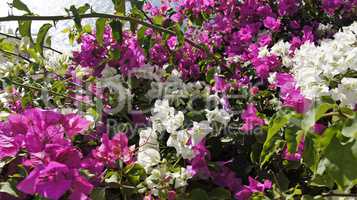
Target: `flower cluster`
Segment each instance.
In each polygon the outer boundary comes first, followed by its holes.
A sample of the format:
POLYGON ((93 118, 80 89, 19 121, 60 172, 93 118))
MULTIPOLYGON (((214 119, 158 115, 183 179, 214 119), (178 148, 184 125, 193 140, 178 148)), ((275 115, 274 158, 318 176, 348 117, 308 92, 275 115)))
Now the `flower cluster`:
POLYGON ((319 99, 323 96, 332 96, 334 100, 339 101, 343 104, 353 108, 357 102, 357 95, 353 86, 356 81, 356 79, 352 77, 346 77, 346 73, 351 71, 356 72, 357 70, 357 60, 356 56, 357 50, 356 44, 357 40, 357 23, 353 23, 352 25, 345 27, 339 32, 334 35, 332 39, 328 39, 322 40, 318 46, 311 43, 305 43, 297 50, 295 52, 293 59, 293 67, 292 71, 298 86, 300 87, 305 97, 311 100, 319 99), (332 85, 331 86, 331 81, 340 81, 337 87, 332 85), (341 76, 343 77, 341 81, 341 76))
MULTIPOLYGON (((90 199, 212 199, 309 199, 323 195, 334 195, 332 191, 351 192, 348 197, 356 194, 357 137, 357 43, 356 0, 240 0, 162 0, 159 5, 150 2, 132 1, 129 8, 114 0, 116 15, 96 13, 84 6, 67 10, 75 18, 76 30, 70 36, 77 39, 78 47, 67 60, 47 62, 41 46, 40 36, 34 44, 26 36, 20 45, 10 45, 6 39, 0 38, 0 52, 17 49, 11 55, 20 52, 19 56, 26 58, 26 62, 16 62, 0 66, 1 84, 0 105, 0 199, 25 199, 34 198, 83 200, 90 199), (79 23, 78 12, 88 17, 99 16, 95 30, 90 30, 79 23)), ((15 8, 22 3, 13 3, 15 8)))
POLYGON ((26 178, 18 184, 17 188, 21 191, 28 194, 39 194, 44 197, 52 199, 58 199, 67 191, 71 192, 70 199, 75 199, 89 195, 93 186, 88 180, 79 173, 80 164, 83 157, 82 153, 75 147, 71 143, 71 139, 77 135, 84 132, 88 127, 90 122, 74 114, 63 115, 57 112, 38 109, 29 109, 20 114, 14 114, 10 115, 7 122, 1 123, 1 158, 12 157, 25 150, 27 155, 23 157, 22 163, 30 172, 26 178))

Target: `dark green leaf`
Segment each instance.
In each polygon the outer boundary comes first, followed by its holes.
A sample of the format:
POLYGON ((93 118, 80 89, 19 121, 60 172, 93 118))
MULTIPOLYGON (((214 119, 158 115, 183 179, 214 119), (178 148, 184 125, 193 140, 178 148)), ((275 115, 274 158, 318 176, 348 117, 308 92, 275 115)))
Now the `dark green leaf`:
POLYGON ((91 195, 90 195, 92 200, 106 200, 106 189, 104 188, 96 188, 92 191, 91 195))
POLYGON ((212 67, 207 70, 206 81, 211 84, 212 84, 214 80, 214 76, 216 72, 216 71, 215 67, 212 67))
POLYGON ((133 8, 135 7, 139 9, 142 9, 144 4, 144 1, 142 0, 131 0, 130 2, 133 8))
POLYGON ((202 190, 203 189, 195 188, 197 189, 193 189, 190 194, 190 199, 193 200, 209 200, 209 197, 206 191, 202 190))
POLYGON ((210 193, 209 191, 209 199, 212 200, 230 200, 231 198, 231 193, 227 190, 223 188, 217 188, 213 189, 210 193))
POLYGON ((348 188, 352 187, 353 185, 357 183, 357 175, 356 171, 357 161, 357 141, 355 140, 352 142, 345 144, 341 144, 335 136, 326 150, 326 154, 325 155, 327 159, 326 168, 327 172, 335 181, 339 187, 339 189, 343 191, 348 188))
POLYGON ((73 4, 70 8, 70 10, 74 18, 73 20, 74 20, 76 28, 80 31, 82 31, 82 27, 81 22, 80 14, 77 9, 73 4))
POLYGON ((47 23, 48 24, 44 24, 40 29, 37 36, 36 40, 35 49, 39 52, 40 52, 41 55, 43 55, 43 47, 45 39, 46 36, 49 30, 52 26, 51 24, 47 23))
POLYGON ((179 24, 176 24, 175 27, 175 31, 177 39, 179 43, 179 46, 182 46, 184 43, 185 42, 184 33, 183 33, 179 24))
POLYGON ((31 12, 26 4, 25 4, 20 0, 13 0, 12 6, 17 9, 23 11, 27 12, 27 13, 31 14, 31 12))
POLYGON ((97 18, 96 25, 96 37, 97 41, 100 46, 103 46, 103 36, 105 29, 106 19, 104 18, 99 18, 98 20, 97 18))
POLYGON ((114 20, 116 21, 112 21, 110 24, 110 25, 112 29, 112 34, 116 41, 120 43, 122 42, 122 23, 120 21, 114 20))
POLYGON ((88 3, 84 4, 84 5, 79 7, 78 10, 78 14, 81 14, 79 15, 84 14, 85 14, 88 9, 90 9, 90 5, 88 3))
POLYGON ((270 122, 268 128, 268 133, 265 141, 263 147, 263 149, 260 156, 260 162, 262 167, 269 159, 268 157, 265 157, 270 154, 270 158, 271 156, 270 152, 269 150, 274 143, 275 139, 276 139, 275 135, 278 134, 281 129, 288 123, 290 118, 291 118, 292 114, 289 113, 287 114, 283 112, 279 112, 281 113, 277 113, 270 122))
POLYGON ((319 160, 319 156, 316 145, 315 144, 314 136, 316 135, 308 134, 305 136, 304 145, 303 157, 303 161, 314 173, 317 169, 318 162, 319 160))

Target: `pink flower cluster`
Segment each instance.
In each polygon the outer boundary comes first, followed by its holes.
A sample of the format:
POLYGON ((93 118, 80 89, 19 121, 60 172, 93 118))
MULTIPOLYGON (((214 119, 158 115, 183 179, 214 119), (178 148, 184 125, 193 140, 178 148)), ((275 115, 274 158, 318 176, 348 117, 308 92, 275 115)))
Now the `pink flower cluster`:
POLYGON ((131 69, 140 67, 144 64, 145 60, 144 51, 140 46, 135 36, 128 31, 122 33, 122 42, 118 42, 113 38, 112 34, 112 30, 108 25, 105 29, 103 36, 103 45, 101 46, 98 42, 96 38, 95 33, 91 34, 85 34, 81 36, 80 43, 81 51, 73 51, 73 58, 74 64, 94 69, 94 75, 100 76, 101 72, 104 68, 107 63, 110 66, 116 68, 120 70, 121 74, 127 75, 131 69), (109 54, 113 52, 119 54, 118 57, 109 54))
MULTIPOLYGON (((23 113, 9 115, 8 121, 0 123, 0 159, 11 157, 18 157, 29 173, 17 186, 18 190, 26 194, 38 194, 43 197, 56 200, 61 198, 66 192, 70 193, 69 198, 74 200, 83 199, 89 199, 89 195, 94 187, 90 180, 81 175, 80 171, 87 162, 82 150, 72 144, 72 140, 79 134, 83 134, 89 128, 90 122, 87 120, 75 114, 70 114, 64 115, 53 111, 34 108, 25 110, 23 113)), ((110 141, 107 135, 103 135, 102 145, 93 150, 93 160, 97 165, 106 166, 110 166, 117 160, 122 159, 126 162, 131 162, 131 155, 128 148, 127 139, 124 134, 118 134, 110 141)))

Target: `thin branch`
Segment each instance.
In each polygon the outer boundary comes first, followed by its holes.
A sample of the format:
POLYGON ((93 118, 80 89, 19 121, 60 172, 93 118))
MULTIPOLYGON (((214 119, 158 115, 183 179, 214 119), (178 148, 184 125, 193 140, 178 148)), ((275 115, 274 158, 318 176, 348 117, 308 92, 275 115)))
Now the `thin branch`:
POLYGON ((22 59, 29 63, 33 63, 31 60, 23 56, 22 55, 7 51, 0 49, 0 52, 8 55, 17 57, 22 59))
MULTIPOLYGON (((66 81, 65 82, 70 84, 74 86, 76 86, 82 88, 83 86, 81 85, 64 78, 65 77, 63 77, 55 72, 51 71, 51 72, 46 71, 44 74, 46 75, 46 74, 50 73, 56 76, 62 81, 66 81)), ((17 57, 22 59, 29 63, 29 64, 33 64, 35 62, 33 62, 29 59, 19 54, 17 54, 0 49, 0 54, 2 51, 2 53, 17 57)), ((86 91, 91 93, 92 94, 96 95, 96 94, 89 90, 86 90, 86 91)))
MULTIPOLYGON (((13 35, 2 33, 0 31, 0 35, 4 36, 8 38, 16 39, 17 40, 21 40, 21 38, 13 35)), ((50 47, 43 45, 42 47, 46 49, 50 50, 59 54, 63 54, 62 52, 50 47)))
MULTIPOLYGON (((81 19, 90 18, 100 18, 117 19, 121 20, 134 22, 153 29, 172 35, 176 35, 177 34, 173 31, 154 24, 151 24, 133 17, 127 16, 119 16, 110 14, 100 13, 91 13, 89 14, 85 14, 79 15, 77 16, 81 19)), ((62 15, 52 16, 33 16, 31 15, 21 16, 9 15, 11 16, 4 17, 0 17, 0 22, 9 21, 56 21, 67 20, 71 20, 75 18, 74 16, 66 16, 62 15)), ((194 47, 202 50, 209 54, 210 54, 204 47, 185 37, 185 41, 194 47)))
POLYGON ((65 98, 68 98, 78 102, 83 103, 88 105, 93 106, 92 104, 82 101, 79 100, 71 96, 69 96, 53 91, 46 88, 41 88, 30 85, 26 85, 26 84, 19 83, 8 78, 0 78, 1 79, 5 81, 9 82, 14 85, 22 87, 39 91, 46 91, 51 94, 54 95, 65 98))
POLYGON ((334 196, 339 197, 357 197, 357 194, 349 193, 341 193, 327 192, 329 193, 324 193, 320 196, 327 197, 329 197, 330 195, 330 197, 334 196))

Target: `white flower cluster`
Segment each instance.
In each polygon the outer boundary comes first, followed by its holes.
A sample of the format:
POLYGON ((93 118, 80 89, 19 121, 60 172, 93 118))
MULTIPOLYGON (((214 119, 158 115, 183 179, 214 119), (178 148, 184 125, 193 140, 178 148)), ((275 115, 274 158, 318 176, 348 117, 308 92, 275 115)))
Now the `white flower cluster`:
POLYGON ((169 100, 156 100, 151 119, 152 126, 145 129, 140 132, 139 149, 137 160, 137 162, 145 168, 146 172, 150 174, 145 181, 145 188, 150 190, 152 194, 157 195, 160 189, 168 185, 171 185, 176 188, 182 187, 187 185, 187 180, 191 178, 192 176, 189 169, 182 168, 178 171, 172 172, 167 170, 166 161, 161 159, 159 145, 158 136, 165 131, 170 134, 170 135, 167 141, 167 146, 174 147, 178 156, 181 156, 185 159, 192 159, 195 155, 193 148, 193 146, 201 142, 204 137, 212 131, 209 121, 193 122, 193 127, 190 129, 184 129, 184 114, 180 111, 176 112, 175 108, 169 106, 169 100))
POLYGON ((292 70, 298 85, 302 90, 303 94, 310 99, 318 99, 322 96, 332 96, 336 100, 340 100, 342 104, 353 107, 357 102, 357 90, 353 87, 357 81, 357 78, 343 78, 337 88, 330 90, 329 82, 339 75, 345 76, 348 71, 353 71, 357 72, 357 21, 350 26, 342 28, 343 30, 335 34, 333 39, 326 39, 320 42, 322 43, 317 46, 311 43, 305 43, 299 49, 295 51, 295 55, 293 59, 293 66, 292 70))
POLYGON ((348 77, 348 72, 357 72, 357 22, 354 22, 351 26, 345 27, 334 35, 333 39, 325 39, 321 41, 319 45, 314 45, 313 43, 307 42, 294 52, 290 52, 291 43, 282 41, 277 42, 270 50, 266 47, 260 48, 259 56, 264 56, 274 54, 281 57, 283 65, 292 69, 298 87, 300 87, 305 97, 311 100, 318 100, 323 96, 331 96, 334 100, 339 101, 344 105, 352 107, 357 103, 357 90, 353 88, 357 80, 356 78, 343 78, 337 88, 331 89, 330 81, 336 81, 336 76, 348 77))
POLYGON ((173 172, 169 172, 165 163, 164 163, 152 170, 150 176, 149 176, 145 179, 144 184, 137 186, 142 189, 138 191, 145 194, 146 190, 150 190, 151 194, 155 196, 159 196, 159 192, 164 188, 168 188, 172 186, 176 189, 181 188, 187 186, 187 180, 193 177, 192 176, 192 175, 188 169, 182 168, 181 168, 177 171, 173 172))
POLYGON ((177 106, 183 103, 179 100, 183 98, 188 99, 192 97, 199 96, 207 96, 209 93, 209 87, 205 86, 204 82, 192 82, 186 83, 182 80, 181 75, 177 70, 173 70, 169 76, 166 81, 153 81, 151 84, 151 88, 146 95, 150 100, 158 98, 165 99, 174 100, 177 106))
POLYGON ((192 147, 201 142, 204 137, 212 131, 209 121, 193 122, 193 126, 190 130, 183 127, 184 119, 184 114, 180 111, 176 112, 174 107, 170 107, 168 100, 158 100, 155 102, 155 106, 153 110, 153 115, 151 118, 153 129, 160 133, 164 131, 168 132, 170 134, 169 138, 167 142, 167 146, 175 148, 177 155, 181 155, 184 159, 192 159, 195 155, 192 147), (189 142, 191 138, 191 144, 189 142))

